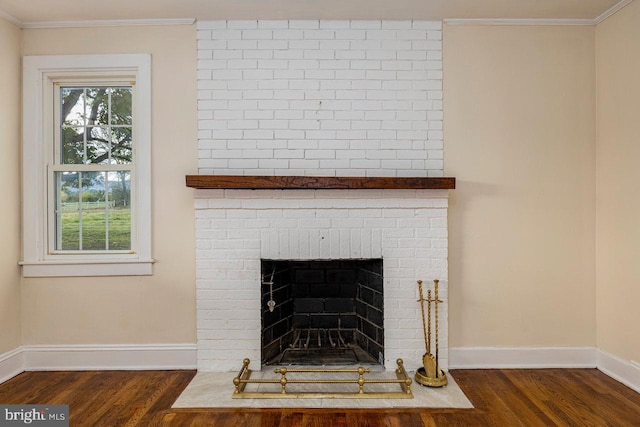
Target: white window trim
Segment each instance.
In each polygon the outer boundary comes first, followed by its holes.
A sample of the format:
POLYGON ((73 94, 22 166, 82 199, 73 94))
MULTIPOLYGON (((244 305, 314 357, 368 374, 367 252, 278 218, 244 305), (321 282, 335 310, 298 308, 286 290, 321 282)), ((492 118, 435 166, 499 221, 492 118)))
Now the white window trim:
POLYGON ((116 54, 112 55, 61 55, 27 56, 23 58, 23 231, 23 277, 89 276, 151 275, 153 260, 151 255, 151 57, 146 54, 116 54), (57 73, 75 73, 90 74, 127 73, 136 75, 136 113, 134 135, 136 147, 136 180, 132 183, 137 193, 135 227, 137 247, 134 253, 108 253, 98 256, 94 253, 88 254, 52 256, 48 254, 47 181, 47 145, 52 143, 44 136, 51 132, 45 128, 52 123, 46 123, 44 102, 47 96, 48 79, 57 73))

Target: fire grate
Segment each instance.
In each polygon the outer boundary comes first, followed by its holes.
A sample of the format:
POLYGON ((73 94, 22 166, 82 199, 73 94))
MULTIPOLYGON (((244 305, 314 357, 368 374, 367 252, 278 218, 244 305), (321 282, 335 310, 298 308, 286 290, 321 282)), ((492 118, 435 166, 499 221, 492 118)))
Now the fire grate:
POLYGON ((290 348, 284 350, 277 364, 288 364, 301 365, 308 364, 308 360, 320 361, 318 362, 324 365, 332 365, 353 364, 359 361, 356 351, 352 348, 322 349, 294 349, 290 348))
POLYGON ((294 341, 290 346, 281 353, 278 363, 305 364, 309 359, 324 364, 342 364, 357 363, 359 359, 356 352, 350 344, 346 343, 342 336, 341 327, 336 328, 308 328, 304 330, 296 328, 294 331, 294 341))

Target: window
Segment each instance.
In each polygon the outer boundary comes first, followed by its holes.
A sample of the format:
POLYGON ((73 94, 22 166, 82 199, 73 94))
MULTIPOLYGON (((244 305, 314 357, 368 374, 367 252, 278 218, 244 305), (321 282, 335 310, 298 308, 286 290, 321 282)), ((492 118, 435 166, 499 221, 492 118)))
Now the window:
POLYGON ((23 229, 24 249, 23 276, 143 275, 152 273, 150 226, 150 57, 146 55, 90 55, 86 56, 32 56, 24 58, 23 144, 23 229))

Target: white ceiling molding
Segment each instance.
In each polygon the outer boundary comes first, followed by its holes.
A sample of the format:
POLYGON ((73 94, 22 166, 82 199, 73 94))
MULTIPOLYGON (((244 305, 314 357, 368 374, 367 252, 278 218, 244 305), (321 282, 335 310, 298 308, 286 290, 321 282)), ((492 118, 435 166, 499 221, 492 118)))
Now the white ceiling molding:
POLYGON ((601 15, 594 19, 594 24, 599 24, 632 2, 634 0, 621 0, 616 4, 601 14, 601 15))
POLYGON ((594 26, 602 22, 632 2, 634 0, 621 0, 613 6, 594 19, 481 19, 477 19, 473 18, 469 19, 444 19, 443 22, 448 25, 505 26, 594 26))
POLYGON ((0 10, 0 17, 17 26, 22 29, 22 22, 13 16, 6 12, 1 9, 0 10))
MULTIPOLYGON (((476 25, 499 26, 586 26, 599 24, 632 2, 634 0, 621 0, 597 17, 593 19, 547 19, 543 18, 525 19, 459 18, 446 18, 442 21, 449 25, 476 25)), ((0 17, 21 28, 35 29, 40 28, 67 28, 90 27, 127 26, 152 26, 175 25, 192 25, 197 20, 193 18, 177 19, 133 19, 111 20, 65 21, 33 22, 23 22, 12 15, 0 9, 0 17)))
POLYGON ((491 19, 475 18, 471 19, 464 18, 460 19, 444 19, 443 22, 448 25, 463 25, 486 26, 590 26, 595 25, 595 20, 591 19, 524 19, 520 18, 516 19, 491 19))
POLYGON ((112 20, 71 21, 34 22, 24 22, 20 27, 28 29, 57 28, 99 27, 130 26, 160 26, 183 25, 193 25, 197 21, 193 18, 186 18, 182 19, 134 19, 112 20))

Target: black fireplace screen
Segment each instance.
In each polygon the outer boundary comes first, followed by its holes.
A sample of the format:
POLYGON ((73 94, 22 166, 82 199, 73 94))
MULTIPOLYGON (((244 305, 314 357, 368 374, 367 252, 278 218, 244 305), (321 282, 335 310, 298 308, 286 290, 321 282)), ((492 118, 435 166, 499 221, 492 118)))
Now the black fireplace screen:
POLYGON ((363 362, 384 364, 384 328, 382 259, 302 260, 262 260, 262 310, 261 356, 263 364, 339 364, 363 362))

